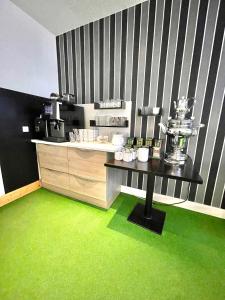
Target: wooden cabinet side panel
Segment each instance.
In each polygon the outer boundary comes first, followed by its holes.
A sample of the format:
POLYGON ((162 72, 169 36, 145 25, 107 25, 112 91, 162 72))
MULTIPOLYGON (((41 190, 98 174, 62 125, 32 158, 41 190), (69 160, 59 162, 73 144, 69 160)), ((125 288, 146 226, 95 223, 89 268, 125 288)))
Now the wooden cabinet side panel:
POLYGON ((49 153, 39 152, 38 155, 39 163, 40 167, 44 167, 45 168, 54 170, 59 171, 66 173, 68 173, 68 162, 67 157, 55 156, 50 155, 49 153))
POLYGON ((57 146, 53 145, 37 144, 36 143, 36 148, 38 153, 40 152, 48 154, 54 158, 56 156, 68 159, 68 151, 67 147, 57 146))
POLYGON ((108 204, 107 202, 100 199, 97 199, 93 197, 81 194, 78 193, 67 189, 63 189, 62 187, 58 187, 47 183, 43 183, 43 187, 58 193, 72 198, 79 201, 86 202, 99 207, 107 209, 108 208, 108 204))
POLYGON ((106 192, 107 198, 107 202, 109 203, 109 207, 110 206, 119 194, 121 190, 121 186, 123 179, 124 175, 124 171, 122 170, 115 169, 111 168, 107 168, 107 194, 106 192))
POLYGON ((84 160, 82 160, 76 159, 78 160, 69 161, 69 174, 79 175, 87 178, 99 180, 106 181, 106 169, 104 166, 104 164, 99 164, 92 162, 84 160))
POLYGON ((79 177, 75 175, 69 175, 69 189, 72 191, 88 196, 93 197, 100 200, 105 201, 106 201, 106 183, 104 182, 94 180, 90 180, 86 178, 79 177))
POLYGON ((107 154, 106 152, 90 150, 84 150, 86 149, 79 150, 81 149, 68 148, 68 157, 69 161, 73 161, 79 159, 79 160, 92 162, 98 164, 104 164, 106 160, 107 154))
POLYGON ((69 177, 68 173, 59 172, 57 171, 44 168, 40 168, 41 178, 42 183, 46 183, 60 187, 67 189, 69 188, 69 177))

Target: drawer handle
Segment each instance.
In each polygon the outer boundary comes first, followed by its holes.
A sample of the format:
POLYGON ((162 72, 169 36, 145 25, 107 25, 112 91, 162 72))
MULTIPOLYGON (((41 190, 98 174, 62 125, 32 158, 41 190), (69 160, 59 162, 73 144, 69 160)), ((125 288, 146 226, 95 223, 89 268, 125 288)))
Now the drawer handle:
POLYGON ((78 148, 78 147, 75 149, 83 152, 88 151, 86 152, 90 152, 94 150, 90 149, 78 148))
POLYGON ((69 146, 68 148, 75 150, 81 151, 84 152, 106 152, 104 151, 98 150, 88 149, 86 148, 72 147, 69 146))
POLYGON ((62 172, 54 170, 53 169, 45 168, 47 170, 53 173, 57 172, 60 173, 62 172))
POLYGON ((42 169, 44 169, 48 171, 50 171, 48 172, 55 174, 53 173, 64 174, 69 174, 61 171, 60 171, 52 169, 46 168, 47 167, 42 167, 42 169))
POLYGON ((94 179, 86 177, 80 176, 81 175, 70 174, 71 176, 84 180, 92 182, 100 182, 104 183, 105 181, 97 179, 94 179))

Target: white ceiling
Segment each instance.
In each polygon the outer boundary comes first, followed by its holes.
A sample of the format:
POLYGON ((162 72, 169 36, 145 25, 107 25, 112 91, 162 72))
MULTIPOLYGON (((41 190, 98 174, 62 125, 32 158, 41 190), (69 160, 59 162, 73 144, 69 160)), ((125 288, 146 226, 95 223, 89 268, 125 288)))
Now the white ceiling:
POLYGON ((114 13, 135 5, 142 2, 147 0, 10 0, 15 4, 39 23, 51 32, 56 35, 58 35, 91 22, 110 15, 114 13))

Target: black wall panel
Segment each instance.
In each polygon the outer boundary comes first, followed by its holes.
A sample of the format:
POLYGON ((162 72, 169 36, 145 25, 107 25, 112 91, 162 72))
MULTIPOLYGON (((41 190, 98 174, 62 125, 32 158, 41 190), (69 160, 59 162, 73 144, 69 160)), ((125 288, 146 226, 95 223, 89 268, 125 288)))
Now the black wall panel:
POLYGON ((5 89, 0 88, 0 162, 5 192, 7 193, 21 187, 38 180, 38 171, 35 146, 30 140, 34 137, 34 118, 39 115, 41 111, 43 103, 46 99, 39 97, 5 89), (27 133, 22 133, 22 126, 29 126, 30 131, 27 133))

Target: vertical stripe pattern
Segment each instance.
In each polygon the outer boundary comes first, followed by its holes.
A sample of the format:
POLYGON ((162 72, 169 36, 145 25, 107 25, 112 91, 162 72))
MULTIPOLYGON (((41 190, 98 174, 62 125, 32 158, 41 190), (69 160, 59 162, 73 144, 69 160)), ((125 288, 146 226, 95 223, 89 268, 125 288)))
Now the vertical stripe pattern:
MULTIPOLYGON (((173 115, 173 106, 172 101, 182 96, 196 97, 197 102, 194 109, 190 112, 189 116, 194 115, 196 122, 205 123, 205 128, 201 129, 198 135, 190 139, 187 150, 188 154, 192 157, 195 167, 199 170, 204 182, 202 186, 191 184, 189 200, 217 207, 225 208, 225 84, 224 76, 225 58, 224 32, 225 26, 224 13, 225 9, 225 0, 150 0, 125 10, 68 32, 56 37, 56 46, 58 65, 59 93, 74 92, 76 103, 90 103, 95 101, 118 98, 132 101, 130 136, 165 138, 158 126, 160 119, 151 117, 143 118, 137 115, 138 108, 145 105, 162 107, 163 111, 161 121, 167 121, 168 117, 173 115)), ((155 192, 179 198, 185 198, 187 194, 187 183, 168 179, 156 178, 155 185, 155 192)), ((146 177, 128 171, 127 185, 137 188, 146 188, 146 177)), ((166 139, 163 147, 166 151, 166 139)))

